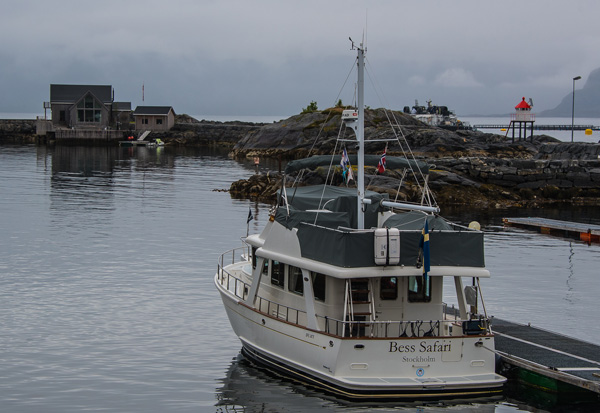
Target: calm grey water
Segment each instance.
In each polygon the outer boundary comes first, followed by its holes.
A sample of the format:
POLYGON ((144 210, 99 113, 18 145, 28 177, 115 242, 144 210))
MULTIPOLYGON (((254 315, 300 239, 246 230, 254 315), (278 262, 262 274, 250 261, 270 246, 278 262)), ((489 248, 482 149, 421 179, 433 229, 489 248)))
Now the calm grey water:
MULTIPOLYGON (((221 190, 252 173, 252 165, 238 163, 221 154, 189 149, 175 149, 0 146, 0 410, 10 412, 70 412, 91 411, 114 412, 205 412, 250 411, 285 412, 366 410, 364 406, 343 404, 253 368, 238 359, 240 344, 232 332, 212 281, 219 253, 239 245, 239 238, 245 235, 248 207, 252 207, 256 220, 251 222, 251 231, 260 230, 267 216, 267 206, 233 198, 221 190)), ((600 329, 597 325, 600 246, 511 229, 506 231, 499 225, 502 215, 528 215, 531 211, 447 211, 452 219, 466 223, 477 217, 487 231, 487 263, 494 277, 482 282, 488 314, 516 321, 526 322, 594 342, 600 342, 600 329)), ((413 403, 383 406, 377 410, 437 411, 441 409, 504 412, 534 409, 530 403, 510 395, 500 400, 471 402, 455 405, 413 403)), ((532 211, 536 215, 600 222, 597 210, 532 211)))

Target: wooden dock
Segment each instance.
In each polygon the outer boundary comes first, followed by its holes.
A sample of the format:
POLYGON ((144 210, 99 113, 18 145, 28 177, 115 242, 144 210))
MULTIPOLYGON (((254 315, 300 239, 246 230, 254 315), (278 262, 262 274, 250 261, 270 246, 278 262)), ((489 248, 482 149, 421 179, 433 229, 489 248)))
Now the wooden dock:
POLYGON ((589 224, 543 218, 532 218, 503 218, 503 224, 529 229, 534 229, 544 234, 550 234, 571 237, 576 237, 581 240, 589 243, 594 242, 600 242, 600 225, 589 224))
MULTIPOLYGON (((595 131, 600 130, 600 126, 588 125, 572 125, 534 125, 533 128, 535 130, 579 130, 579 131, 588 129, 595 130, 595 131)), ((508 129, 510 125, 502 124, 478 124, 473 126, 474 129, 508 129)))
POLYGON ((515 372, 518 379, 543 390, 555 393, 583 391, 585 393, 591 392, 597 395, 587 394, 593 398, 599 397, 600 391, 600 346, 531 326, 511 322, 494 318, 492 326, 495 336, 496 351, 500 356, 503 363, 515 372))
POLYGON ((151 145, 149 146, 155 145, 154 142, 147 141, 129 140, 122 140, 118 142, 120 146, 128 147, 135 146, 146 146, 151 145))

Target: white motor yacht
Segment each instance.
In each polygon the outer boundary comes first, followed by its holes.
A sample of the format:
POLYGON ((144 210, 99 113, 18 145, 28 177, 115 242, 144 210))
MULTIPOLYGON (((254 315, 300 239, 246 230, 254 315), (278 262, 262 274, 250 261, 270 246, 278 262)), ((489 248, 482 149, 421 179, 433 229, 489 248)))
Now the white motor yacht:
POLYGON ((365 191, 364 168, 382 163, 380 155, 365 155, 363 86, 365 49, 352 45, 357 50, 358 92, 357 110, 344 110, 341 121, 354 132, 352 148, 357 147, 357 155, 318 156, 289 162, 285 175, 296 175, 307 168, 356 165, 357 188, 321 185, 290 188, 285 179, 278 202, 262 232, 244 237, 242 247, 227 252, 221 256, 214 280, 232 327, 242 344, 242 353, 251 360, 308 385, 343 398, 360 400, 450 398, 491 395, 502 391, 505 378, 495 372, 494 335, 483 302, 479 280, 491 276, 485 267, 483 233, 477 228, 459 226, 442 218, 427 189, 428 164, 412 159, 387 157, 384 167, 413 174, 422 178, 424 195, 420 205, 389 200, 388 195, 365 191), (443 302, 446 278, 457 302, 451 309, 443 302))

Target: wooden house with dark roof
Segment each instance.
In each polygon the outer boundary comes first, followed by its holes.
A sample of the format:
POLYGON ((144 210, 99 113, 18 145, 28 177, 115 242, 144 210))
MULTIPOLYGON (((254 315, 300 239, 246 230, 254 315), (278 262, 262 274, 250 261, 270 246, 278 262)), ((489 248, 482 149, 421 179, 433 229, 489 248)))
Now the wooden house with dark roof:
POLYGON ((164 131, 171 129, 175 124, 175 118, 176 114, 171 106, 137 106, 133 113, 133 115, 135 122, 135 130, 164 131))
POLYGON ((114 92, 111 85, 82 85, 60 84, 50 84, 50 107, 52 114, 52 124, 54 128, 85 129, 127 129, 131 112, 131 102, 114 102, 114 92))

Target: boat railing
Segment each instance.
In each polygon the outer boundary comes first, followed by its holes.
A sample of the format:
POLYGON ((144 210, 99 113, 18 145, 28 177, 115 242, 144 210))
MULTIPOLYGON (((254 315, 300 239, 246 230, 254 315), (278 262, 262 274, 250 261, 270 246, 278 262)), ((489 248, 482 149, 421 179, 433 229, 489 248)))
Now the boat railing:
POLYGON ((300 325, 306 327, 307 325, 307 315, 306 311, 301 310, 281 304, 265 298, 258 296, 257 299, 258 306, 256 307, 259 311, 270 315, 271 316, 281 319, 289 323, 300 325))
MULTIPOLYGON (((255 308, 260 312, 293 324, 301 325, 305 327, 307 323, 306 311, 301 310, 278 303, 257 295, 256 300, 257 305, 255 308)), ((218 274, 219 283, 228 291, 238 298, 242 300, 246 299, 250 290, 250 284, 245 282, 239 278, 225 270, 220 263, 218 274)))
POLYGON ((224 252, 219 258, 217 272, 219 283, 227 290, 242 300, 246 299, 248 293, 250 289, 250 284, 244 281, 238 277, 225 270, 225 266, 237 263, 241 261, 246 261, 249 253, 249 247, 245 246, 244 247, 240 247, 224 252))
POLYGON ((459 319, 449 320, 425 320, 403 321, 345 321, 321 316, 317 316, 319 323, 323 328, 326 333, 341 337, 358 337, 391 338, 436 337, 449 337, 469 335, 485 335, 490 333, 488 319, 464 320, 459 319))
MULTIPOLYGON (((456 312, 445 309, 443 320, 385 321, 372 321, 368 320, 360 321, 345 321, 316 314, 318 328, 325 333, 342 338, 355 337, 390 338, 433 337, 447 337, 469 335, 484 335, 490 333, 490 324, 488 319, 482 317, 474 319, 461 320, 456 312)), ((248 260, 248 247, 239 247, 223 253, 218 260, 218 281, 229 292, 243 301, 247 298, 251 285, 225 269, 225 266, 248 260)), ((296 308, 290 307, 257 295, 255 303, 257 311, 296 325, 307 327, 307 312, 296 308)))
POLYGON ((222 254, 219 258, 218 263, 219 270, 221 270, 224 266, 234 264, 241 261, 246 261, 249 254, 249 246, 245 245, 244 246, 235 248, 227 251, 222 254))
MULTIPOLYGON (((248 247, 240 247, 228 251, 224 253, 219 257, 217 274, 219 283, 228 291, 238 298, 242 300, 246 299, 250 290, 251 285, 225 269, 226 266, 237 263, 241 261, 246 261, 249 253, 248 247)), ((307 326, 307 320, 306 311, 287 306, 257 295, 255 303, 259 305, 255 307, 258 311, 283 320, 287 322, 303 326, 307 326)))

